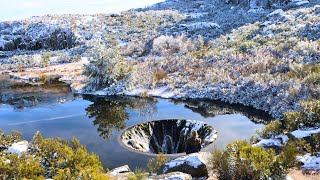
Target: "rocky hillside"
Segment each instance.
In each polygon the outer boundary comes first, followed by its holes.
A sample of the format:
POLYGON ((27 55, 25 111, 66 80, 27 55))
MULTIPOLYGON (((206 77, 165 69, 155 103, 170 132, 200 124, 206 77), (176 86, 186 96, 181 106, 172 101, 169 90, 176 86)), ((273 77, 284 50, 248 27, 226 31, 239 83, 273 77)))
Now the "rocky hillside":
MULTIPOLYGON (((64 72, 63 79, 68 79, 79 92, 93 92, 98 90, 99 94, 151 95, 167 98, 206 98, 247 105, 267 111, 275 117, 281 118, 286 111, 299 109, 298 101, 319 97, 319 87, 320 55, 319 51, 320 23, 320 0, 305 1, 297 0, 253 0, 247 1, 241 0, 211 1, 168 0, 147 8, 127 11, 119 14, 71 15, 34 17, 20 21, 6 22, 0 23, 0 70, 8 72, 12 75, 23 78, 32 74, 15 72, 20 71, 28 72, 34 71, 34 67, 46 67, 58 64, 82 62, 83 59, 89 59, 90 63, 86 65, 88 72, 89 82, 85 77, 79 86, 79 78, 75 81, 64 72), (121 68, 119 72, 126 69, 126 74, 112 77, 122 77, 108 84, 104 80, 109 79, 98 74, 106 69, 98 65, 99 54, 109 48, 118 50, 120 56, 125 60, 120 63, 131 68, 121 68), (103 81, 100 86, 95 85, 103 81)), ((52 70, 51 74, 61 75, 61 72, 52 70)), ((31 76, 38 76, 42 73, 35 73, 31 76)))

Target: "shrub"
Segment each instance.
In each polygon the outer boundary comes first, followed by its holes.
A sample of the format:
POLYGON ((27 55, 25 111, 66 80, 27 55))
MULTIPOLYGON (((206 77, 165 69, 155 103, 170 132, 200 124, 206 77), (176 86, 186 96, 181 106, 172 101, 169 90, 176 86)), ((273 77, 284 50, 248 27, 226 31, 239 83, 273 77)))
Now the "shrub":
POLYGON ((34 137, 31 143, 31 146, 37 156, 42 158, 41 162, 45 167, 47 171, 47 176, 52 177, 55 179, 75 179, 79 178, 84 179, 91 179, 91 177, 99 177, 103 179, 108 179, 108 177, 104 175, 104 171, 101 163, 97 155, 88 153, 85 147, 81 145, 79 141, 74 137, 70 143, 70 144, 66 141, 58 138, 54 139, 54 138, 43 139, 40 133, 37 133, 34 137))
POLYGON ((137 168, 134 172, 134 174, 128 176, 127 179, 128 180, 141 180, 145 179, 146 175, 144 170, 138 169, 137 168))
POLYGON ((0 179, 43 179, 44 169, 40 164, 40 159, 31 155, 26 155, 24 152, 20 157, 16 154, 12 154, 3 152, 0 152, 0 179))
POLYGON ((203 37, 199 36, 194 40, 188 39, 186 35, 182 33, 182 35, 176 37, 172 36, 165 36, 163 35, 158 37, 154 39, 153 44, 153 51, 155 54, 162 55, 172 55, 177 53, 181 54, 185 54, 193 51, 198 50, 203 47, 204 43, 203 37))
POLYGON ((282 123, 280 121, 276 120, 274 121, 272 121, 263 128, 262 130, 258 131, 258 134, 263 138, 271 138, 282 133, 283 131, 282 127, 282 123))
POLYGON ((289 112, 285 113, 284 119, 285 125, 287 129, 292 131, 301 128, 320 127, 320 100, 312 100, 308 101, 302 102, 299 104, 301 105, 301 109, 299 111, 295 112, 289 112))
POLYGON ((86 90, 90 91, 102 89, 108 87, 117 82, 121 80, 126 80, 128 74, 130 69, 125 61, 121 55, 119 49, 106 49, 104 45, 99 45, 94 49, 95 59, 91 61, 87 66, 86 64, 83 74, 89 78, 86 88, 86 90))
POLYGON ((284 179, 287 173, 287 169, 294 165, 295 159, 295 155, 296 153, 293 146, 287 147, 280 155, 276 156, 274 151, 270 149, 271 150, 265 151, 262 147, 252 146, 244 141, 239 141, 228 145, 226 151, 217 151, 213 152, 212 161, 212 168, 218 175, 219 179, 226 179, 230 180, 237 179, 249 179, 253 180, 268 179, 284 179))
POLYGON ((149 173, 157 173, 161 167, 163 165, 170 160, 162 154, 160 154, 155 158, 153 158, 149 159, 147 166, 148 168, 149 173))

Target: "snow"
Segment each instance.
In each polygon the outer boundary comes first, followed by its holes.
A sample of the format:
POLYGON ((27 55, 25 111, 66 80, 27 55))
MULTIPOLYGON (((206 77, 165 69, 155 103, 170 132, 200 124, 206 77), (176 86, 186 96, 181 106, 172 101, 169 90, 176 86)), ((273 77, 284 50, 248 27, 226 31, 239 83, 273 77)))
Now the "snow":
POLYGON ((203 164, 204 164, 204 161, 199 154, 193 153, 195 154, 192 154, 175 159, 167 163, 165 163, 165 167, 163 171, 165 172, 169 170, 168 169, 172 168, 176 166, 179 166, 183 164, 187 164, 192 167, 197 168, 203 164))
POLYGON ((268 13, 268 17, 270 17, 276 15, 282 15, 286 13, 281 9, 278 9, 274 11, 269 14, 268 13))
POLYGON ((210 22, 195 22, 197 23, 185 24, 181 24, 182 27, 187 27, 188 29, 197 30, 206 29, 208 28, 213 29, 217 28, 218 30, 220 27, 221 26, 216 23, 210 22))
POLYGON ((307 0, 292 0, 292 2, 294 2, 297 6, 301 6, 309 3, 309 1, 307 0))
POLYGON ((128 165, 125 165, 114 169, 109 172, 110 175, 115 176, 119 174, 119 173, 123 173, 131 171, 130 170, 128 165))
POLYGON ((299 138, 303 138, 313 135, 311 134, 316 134, 320 133, 320 128, 316 129, 302 130, 299 129, 292 132, 291 133, 294 137, 299 138))
POLYGON ((125 92, 124 94, 130 96, 140 96, 144 94, 149 96, 165 98, 166 99, 175 97, 176 94, 172 91, 171 92, 170 88, 163 86, 165 87, 161 87, 153 89, 140 88, 136 88, 130 91, 125 92))
POLYGON ((276 139, 263 139, 261 140, 257 143, 252 146, 256 146, 268 147, 272 146, 279 146, 279 147, 283 145, 281 144, 280 140, 276 139))
MULTIPOLYGON (((320 170, 320 157, 315 156, 311 156, 311 155, 312 154, 308 153, 303 156, 297 156, 297 160, 305 164, 301 167, 304 169, 319 170, 320 170)), ((320 152, 317 153, 320 154, 320 152)))
POLYGON ((14 143, 8 148, 7 152, 8 152, 20 155, 24 152, 26 152, 28 148, 28 141, 19 141, 21 142, 14 143))
POLYGON ((280 147, 287 143, 289 139, 287 135, 282 134, 280 135, 275 136, 275 138, 265 139, 260 140, 259 142, 253 145, 254 146, 260 146, 265 147, 276 146, 280 147))

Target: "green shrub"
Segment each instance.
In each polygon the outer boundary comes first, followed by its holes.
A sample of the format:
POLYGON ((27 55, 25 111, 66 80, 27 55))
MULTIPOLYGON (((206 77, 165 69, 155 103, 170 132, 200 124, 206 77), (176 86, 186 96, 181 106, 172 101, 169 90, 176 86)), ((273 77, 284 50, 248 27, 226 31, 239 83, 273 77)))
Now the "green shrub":
POLYGON ((155 158, 153 158, 149 159, 147 166, 148 168, 149 173, 157 173, 161 167, 163 165, 170 160, 162 154, 160 154, 155 158))
POLYGON ((146 178, 146 174, 144 170, 140 169, 136 169, 134 172, 134 174, 128 176, 127 179, 128 180, 142 180, 146 178))
POLYGON ((244 141, 239 141, 228 145, 226 151, 217 151, 213 152, 212 161, 212 168, 217 174, 220 180, 221 179, 231 180, 236 179, 249 179, 253 180, 268 179, 284 179, 286 175, 288 168, 294 165, 296 153, 293 146, 287 147, 280 155, 276 156, 274 151, 270 149, 271 150, 266 151, 261 147, 253 146, 244 141))
POLYGON ((282 133, 283 132, 282 123, 280 121, 276 120, 274 121, 272 121, 263 128, 262 130, 258 131, 258 134, 263 138, 271 138, 282 133))
POLYGON ((64 179, 64 177, 75 179, 79 178, 84 179, 90 179, 90 177, 105 177, 102 179, 108 179, 108 177, 104 175, 104 170, 100 161, 97 155, 88 153, 85 147, 81 145, 79 141, 74 137, 70 143, 70 144, 66 141, 58 138, 54 139, 54 138, 43 139, 40 133, 37 133, 34 137, 31 143, 33 148, 36 149, 36 155, 42 159, 42 162, 48 166, 50 177, 52 176, 55 179, 64 179))
POLYGON ((16 154, 12 154, 3 152, 0 152, 0 179, 44 179, 43 175, 45 171, 43 167, 40 164, 40 159, 31 155, 26 155, 24 152, 20 157, 16 154))
POLYGON ((301 102, 300 105, 301 105, 301 109, 299 111, 295 112, 289 112, 285 113, 284 118, 285 125, 286 129, 287 129, 291 131, 301 128, 320 127, 320 100, 311 100, 309 101, 301 102))

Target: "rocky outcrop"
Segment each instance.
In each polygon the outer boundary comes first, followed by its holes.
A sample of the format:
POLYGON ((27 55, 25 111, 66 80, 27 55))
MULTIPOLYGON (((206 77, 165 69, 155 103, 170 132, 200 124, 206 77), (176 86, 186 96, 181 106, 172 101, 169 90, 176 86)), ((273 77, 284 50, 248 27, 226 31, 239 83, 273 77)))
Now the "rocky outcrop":
POLYGON ((192 131, 198 131, 199 136, 202 140, 202 145, 203 147, 213 142, 217 138, 216 132, 212 127, 204 123, 198 121, 192 120, 178 120, 175 119, 171 120, 165 120, 148 122, 136 125, 128 129, 122 134, 121 139, 124 144, 131 149, 144 152, 153 153, 173 154, 177 153, 181 153, 185 152, 185 148, 187 139, 189 138, 192 131))
POLYGON ((172 173, 163 174, 155 176, 148 177, 148 179, 163 180, 192 180, 192 176, 188 174, 180 172, 170 172, 172 173))
POLYGON ((0 51, 10 51, 19 49, 22 50, 37 50, 42 49, 57 50, 69 48, 73 47, 75 38, 70 28, 68 27, 61 27, 56 24, 48 24, 39 22, 27 24, 24 22, 19 22, 16 21, 12 22, 4 22, 0 23, 0 51))
POLYGON ((159 173, 168 173, 177 171, 189 174, 193 177, 208 177, 208 165, 211 154, 207 152, 203 152, 199 153, 195 153, 178 158, 168 162, 164 164, 165 165, 161 168, 159 173))

